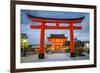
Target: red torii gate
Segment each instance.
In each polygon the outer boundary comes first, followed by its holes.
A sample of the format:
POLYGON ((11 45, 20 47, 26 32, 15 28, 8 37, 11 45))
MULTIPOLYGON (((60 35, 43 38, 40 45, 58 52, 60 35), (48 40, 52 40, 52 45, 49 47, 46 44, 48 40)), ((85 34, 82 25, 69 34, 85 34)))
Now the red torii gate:
POLYGON ((75 53, 74 42, 74 35, 73 31, 76 29, 79 30, 83 28, 80 26, 73 26, 74 23, 81 23, 84 18, 84 17, 69 19, 57 19, 45 18, 37 17, 29 15, 28 16, 31 20, 36 22, 40 22, 41 24, 37 26, 38 25, 31 25, 30 27, 33 29, 41 29, 40 40, 40 44, 39 55, 39 59, 45 58, 44 57, 45 50, 44 47, 44 41, 45 33, 45 29, 69 29, 70 31, 70 51, 71 57, 75 57, 75 53), (44 24, 47 23, 56 23, 56 26, 48 26, 44 24), (60 23, 67 23, 71 25, 68 26, 60 26, 60 23))

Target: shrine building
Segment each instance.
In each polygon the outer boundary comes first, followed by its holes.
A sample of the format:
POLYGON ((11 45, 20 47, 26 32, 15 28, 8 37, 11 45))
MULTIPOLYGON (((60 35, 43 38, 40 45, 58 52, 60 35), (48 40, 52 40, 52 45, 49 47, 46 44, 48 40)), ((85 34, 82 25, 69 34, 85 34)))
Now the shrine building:
POLYGON ((51 34, 49 38, 48 36, 48 41, 50 42, 51 46, 49 47, 52 52, 65 52, 65 50, 64 45, 67 40, 67 36, 66 38, 64 34, 51 34))

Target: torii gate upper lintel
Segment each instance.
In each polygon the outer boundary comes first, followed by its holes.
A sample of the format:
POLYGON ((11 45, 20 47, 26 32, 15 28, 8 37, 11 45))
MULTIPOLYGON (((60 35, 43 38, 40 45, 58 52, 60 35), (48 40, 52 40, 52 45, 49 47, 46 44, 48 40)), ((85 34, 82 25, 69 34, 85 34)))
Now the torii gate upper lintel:
POLYGON ((43 59, 44 57, 45 50, 44 47, 44 41, 45 33, 45 29, 62 29, 60 30, 65 29, 69 29, 70 31, 70 51, 71 57, 75 57, 75 53, 74 42, 74 30, 78 30, 82 29, 82 26, 75 26, 72 24, 77 23, 81 23, 84 18, 84 17, 77 18, 65 19, 59 19, 45 18, 38 17, 29 15, 28 16, 31 20, 36 22, 40 22, 41 24, 37 26, 35 25, 33 25, 29 26, 33 29, 41 29, 40 40, 40 44, 39 55, 39 59, 43 59), (54 26, 48 26, 44 24, 46 23, 56 23, 56 25, 54 26), (68 26, 60 26, 60 23, 67 23, 71 25, 68 26))

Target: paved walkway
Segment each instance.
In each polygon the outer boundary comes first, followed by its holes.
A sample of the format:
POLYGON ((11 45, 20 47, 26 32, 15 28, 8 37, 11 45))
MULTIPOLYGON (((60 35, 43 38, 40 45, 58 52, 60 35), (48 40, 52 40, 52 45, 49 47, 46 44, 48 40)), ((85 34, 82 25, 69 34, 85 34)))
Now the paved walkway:
POLYGON ((55 61, 63 61, 76 60, 84 60, 89 59, 89 57, 87 53, 85 56, 77 56, 72 58, 72 56, 71 58, 69 53, 55 53, 53 54, 46 54, 44 59, 38 59, 38 54, 33 55, 29 55, 25 57, 21 57, 21 62, 23 63, 36 62, 42 62, 55 61))

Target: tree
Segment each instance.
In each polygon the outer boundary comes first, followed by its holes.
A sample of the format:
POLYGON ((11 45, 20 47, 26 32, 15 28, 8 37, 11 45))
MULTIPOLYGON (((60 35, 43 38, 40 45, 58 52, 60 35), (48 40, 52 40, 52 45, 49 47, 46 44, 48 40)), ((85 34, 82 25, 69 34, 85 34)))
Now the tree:
POLYGON ((83 56, 83 52, 84 52, 83 48, 84 46, 84 42, 80 41, 76 41, 78 42, 75 42, 75 45, 76 55, 83 56))
POLYGON ((23 54, 23 56, 26 56, 26 52, 29 46, 28 43, 28 38, 27 34, 23 33, 21 35, 21 51, 23 54))
POLYGON ((77 48, 83 48, 84 46, 84 42, 80 41, 76 41, 75 44, 75 48, 79 47, 77 48))

